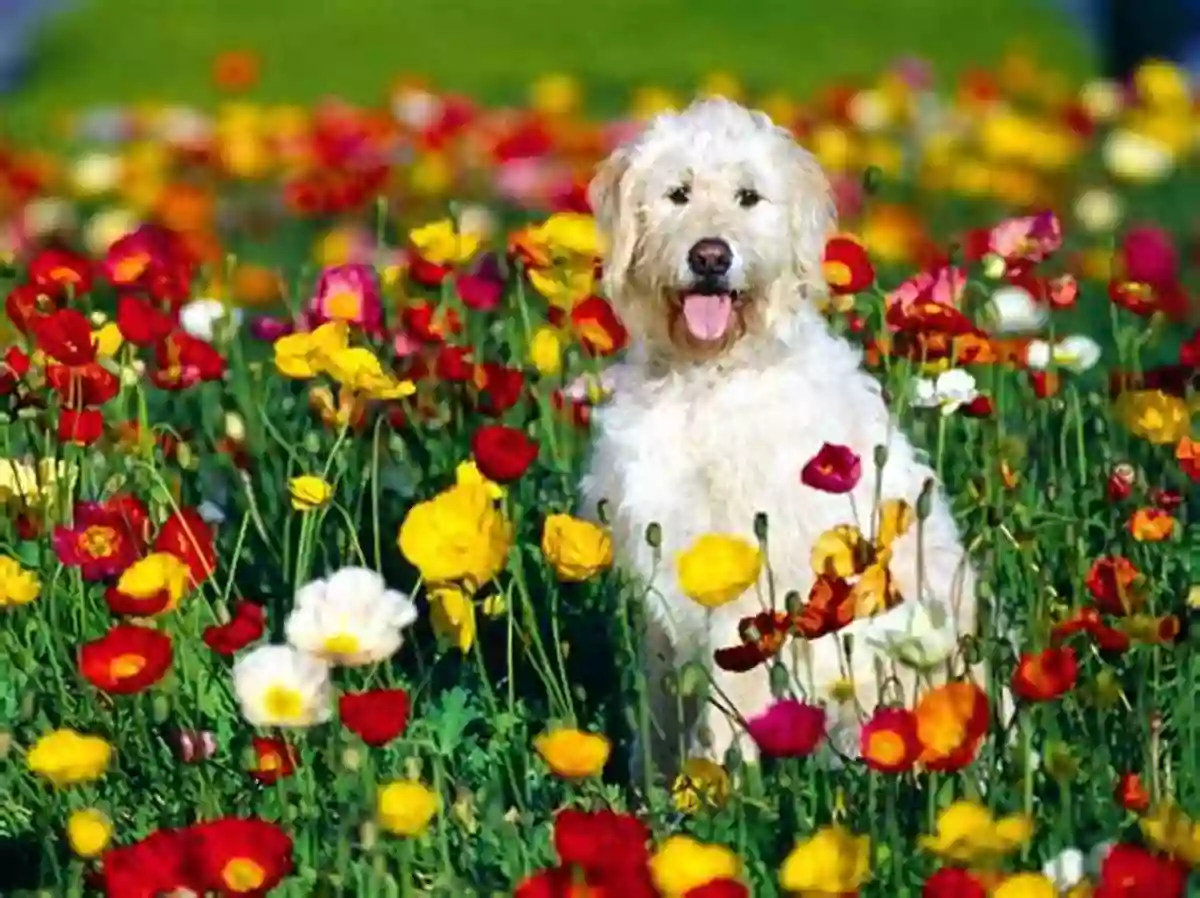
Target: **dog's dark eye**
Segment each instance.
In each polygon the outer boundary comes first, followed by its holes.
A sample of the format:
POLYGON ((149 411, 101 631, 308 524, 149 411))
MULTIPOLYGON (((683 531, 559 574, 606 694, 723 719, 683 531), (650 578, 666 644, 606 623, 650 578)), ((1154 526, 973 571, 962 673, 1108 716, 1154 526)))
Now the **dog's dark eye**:
POLYGON ((686 185, 680 185, 668 192, 667 197, 670 201, 676 205, 685 205, 689 201, 690 195, 690 188, 686 185))
POLYGON ((751 208, 758 204, 763 198, 756 190, 748 188, 739 189, 736 196, 739 205, 745 208, 751 208))

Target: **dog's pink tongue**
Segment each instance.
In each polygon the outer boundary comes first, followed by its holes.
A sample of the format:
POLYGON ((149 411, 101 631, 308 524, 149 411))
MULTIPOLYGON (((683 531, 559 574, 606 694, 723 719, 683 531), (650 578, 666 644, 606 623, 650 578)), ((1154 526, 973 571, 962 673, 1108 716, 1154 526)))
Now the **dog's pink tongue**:
POLYGON ((690 294, 683 298, 683 314, 688 330, 695 338, 706 341, 712 341, 721 338, 728 328, 732 313, 732 297, 727 294, 708 295, 690 294))

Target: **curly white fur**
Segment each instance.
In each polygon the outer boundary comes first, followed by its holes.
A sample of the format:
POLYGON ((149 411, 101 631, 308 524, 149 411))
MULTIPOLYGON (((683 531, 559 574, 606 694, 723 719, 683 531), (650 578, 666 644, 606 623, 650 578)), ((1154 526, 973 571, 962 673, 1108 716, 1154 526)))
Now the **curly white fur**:
MULTIPOLYGON (((591 183, 590 200, 609 248, 604 271, 605 290, 633 337, 629 354, 611 370, 615 394, 595 415, 596 440, 582 489, 590 513, 605 499, 619 562, 648 583, 651 705, 672 747, 675 700, 661 692, 664 672, 692 658, 709 664, 713 648, 737 644, 737 621, 763 609, 755 593, 710 613, 683 597, 677 585, 674 556, 706 531, 753 537, 754 515, 762 511, 769 521, 769 558, 780 597, 790 589, 806 595, 812 584, 810 550, 820 533, 851 518, 848 497, 821 493, 800 484, 799 471, 825 442, 848 445, 863 458, 863 476, 852 497, 860 514, 869 514, 874 500, 876 446, 887 446, 881 497, 915 501, 933 473, 893 424, 876 381, 860 369, 860 353, 830 331, 812 300, 825 286, 820 272, 824 243, 836 224, 828 183, 815 160, 765 115, 716 98, 656 118, 636 140, 614 152, 591 183), (722 237, 734 251, 729 286, 744 295, 743 328, 718 348, 700 346, 671 328, 672 304, 688 287, 687 253, 698 239, 722 237), (661 525, 661 562, 644 537, 651 522, 661 525), (749 209, 738 198, 748 188, 763 198, 749 209), (686 204, 668 195, 681 183, 690 190, 686 204)), ((902 593, 912 600, 923 585, 923 601, 943 607, 959 633, 973 632, 977 610, 973 582, 949 508, 939 490, 921 530, 923 570, 918 573, 918 539, 913 530, 895 544, 892 569, 902 593)), ((741 674, 712 670, 715 684, 746 718, 762 712, 772 701, 767 670, 741 674)), ((835 636, 811 643, 805 676, 818 695, 846 677, 845 659, 835 636)), ((851 657, 858 704, 868 712, 881 699, 875 663, 857 637, 851 657)), ((702 711, 699 747, 720 758, 740 731, 726 714, 702 711)), ((869 622, 856 622, 846 631, 860 635, 869 622)))

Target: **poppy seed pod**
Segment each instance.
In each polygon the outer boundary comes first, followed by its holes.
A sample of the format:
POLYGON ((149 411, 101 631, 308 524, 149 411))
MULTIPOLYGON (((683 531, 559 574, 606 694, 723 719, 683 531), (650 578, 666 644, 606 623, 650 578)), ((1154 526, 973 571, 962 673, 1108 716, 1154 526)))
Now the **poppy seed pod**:
POLYGON ((862 181, 864 191, 869 195, 875 195, 879 190, 882 184, 883 174, 881 169, 877 166, 871 165, 864 170, 862 181))
POLYGON ((772 695, 777 699, 785 698, 789 694, 790 680, 790 674, 785 665, 781 662, 777 662, 770 667, 770 686, 772 695))
POLYGON ((645 539, 648 545, 655 549, 661 548, 662 544, 662 533, 661 526, 656 522, 652 522, 647 527, 645 533, 645 539))
POLYGON ((757 539, 761 542, 766 542, 768 533, 768 518, 765 512, 756 512, 754 519, 754 532, 757 539))
POLYGON ((926 480, 918 497, 916 504, 916 513, 919 521, 923 521, 927 519, 931 512, 934 493, 936 485, 934 480, 931 478, 926 480))

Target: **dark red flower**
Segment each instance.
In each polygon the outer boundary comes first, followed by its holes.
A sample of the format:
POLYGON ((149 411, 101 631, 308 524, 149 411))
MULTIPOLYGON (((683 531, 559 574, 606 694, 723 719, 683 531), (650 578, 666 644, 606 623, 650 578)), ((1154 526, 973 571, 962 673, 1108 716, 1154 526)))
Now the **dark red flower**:
POLYGON ((158 342, 155 347, 155 366, 151 374, 151 381, 160 388, 168 390, 182 390, 201 382, 220 380, 225 373, 225 360, 212 344, 177 329, 158 342))
POLYGON ((50 314, 60 307, 58 303, 32 284, 24 284, 13 288, 6 298, 5 306, 8 317, 19 331, 25 335, 31 332, 37 320, 50 314))
POLYGON ((102 856, 101 875, 106 895, 112 898, 158 898, 162 895, 202 891, 191 862, 189 833, 182 830, 161 829, 133 844, 110 849, 102 856))
POLYGON ((177 323, 174 317, 158 309, 148 300, 138 297, 126 295, 119 298, 116 311, 116 323, 124 339, 137 346, 148 347, 167 337, 174 329, 177 323))
POLYGON ((750 898, 750 892, 744 884, 732 879, 717 879, 684 893, 683 898, 750 898))
POLYGON ((537 442, 531 439, 521 430, 501 425, 484 425, 476 431, 472 440, 472 452, 481 473, 489 479, 499 483, 513 482, 521 477, 537 457, 539 449, 537 442))
POLYGON ((983 883, 967 870, 954 867, 945 867, 934 872, 926 881, 922 890, 922 898, 987 898, 988 890, 983 883))
POLYGON ((116 625, 104 636, 80 646, 79 669, 84 678, 101 690, 113 694, 130 694, 142 691, 160 680, 169 668, 172 660, 172 646, 170 636, 146 627, 127 625, 116 625))
POLYGON ((33 332, 37 348, 61 365, 72 367, 82 366, 95 361, 97 352, 90 323, 86 315, 76 309, 64 308, 34 319, 33 332))
POLYGON ((79 298, 90 292, 93 282, 93 275, 91 263, 87 258, 64 250, 51 248, 40 251, 30 262, 28 272, 29 281, 40 291, 50 296, 79 298))
POLYGON ((1179 365, 1186 367, 1200 369, 1200 328, 1198 328, 1189 339, 1180 346, 1179 365))
POLYGON ((65 408, 60 411, 57 432, 59 442, 83 446, 93 445, 103 434, 104 424, 102 413, 94 409, 77 409, 65 408))
POLYGON ((826 243, 822 269, 826 281, 832 293, 842 295, 855 294, 869 287, 875 281, 875 272, 865 247, 857 241, 849 237, 840 236, 832 238, 826 243))
POLYGON ((1083 608, 1069 618, 1055 625, 1051 631, 1051 644, 1057 646, 1065 639, 1076 633, 1082 633, 1091 637, 1102 651, 1120 653, 1127 651, 1131 645, 1131 639, 1129 635, 1104 623, 1097 608, 1083 608))
POLYGON ((905 708, 880 707, 863 726, 860 732, 860 757, 869 768, 884 773, 899 773, 912 769, 921 756, 922 748, 917 732, 916 718, 912 711, 905 708))
POLYGON ((1093 898, 1184 898, 1188 875, 1186 868, 1176 860, 1151 853, 1143 847, 1126 844, 1116 844, 1108 853, 1102 863, 1093 898))
POLYGON ((1078 663, 1075 651, 1069 647, 1051 647, 1035 653, 1023 653, 1013 674, 1012 687, 1015 695, 1027 701, 1048 701, 1062 696, 1074 687, 1078 676, 1078 663))
POLYGON ((68 407, 77 408, 101 406, 116 396, 120 390, 120 381, 117 375, 105 368, 96 361, 75 367, 55 364, 46 369, 47 382, 58 394, 68 407))
POLYGON ((812 488, 828 493, 841 494, 850 492, 859 482, 862 472, 861 458, 847 446, 825 443, 816 454, 803 467, 801 473, 801 482, 812 488))
POLYGON ((89 502, 76 504, 73 515, 74 525, 56 527, 52 539, 54 550, 62 565, 79 567, 84 580, 95 581, 117 576, 136 560, 144 548, 145 507, 130 497, 115 497, 104 503, 89 502))
POLYGON ((253 602, 241 601, 234 606, 231 618, 227 623, 207 626, 201 635, 204 642, 212 651, 229 657, 263 636, 265 626, 265 613, 262 605, 253 602))
POLYGON ((472 351, 470 347, 463 347, 444 345, 437 349, 435 365, 436 375, 443 380, 456 383, 465 383, 473 377, 475 370, 475 366, 472 360, 472 351))
POLYGON ((1142 813, 1149 809, 1151 802, 1151 795, 1143 783, 1140 774, 1127 772, 1121 775, 1115 790, 1115 798, 1123 808, 1134 813, 1142 813))
POLYGON ((761 612, 756 615, 744 618, 738 622, 739 645, 720 648, 714 651, 714 661, 721 669, 733 672, 747 672, 778 654, 791 632, 791 620, 785 612, 761 612))
POLYGON ((771 757, 805 757, 811 755, 824 741, 826 730, 826 713, 823 708, 791 699, 778 700, 762 714, 747 721, 746 730, 764 755, 771 757))
POLYGON ((181 508, 170 515, 157 532, 152 551, 172 553, 189 567, 192 588, 196 588, 216 571, 216 557, 212 529, 195 508, 181 508))
POLYGON ((1119 249, 1119 256, 1126 280, 1158 287, 1173 284, 1177 279, 1179 271, 1179 261, 1172 237, 1167 231, 1152 225, 1137 225, 1128 230, 1119 249))
POLYGON ((345 692, 339 698, 339 713, 342 724, 369 745, 380 746, 399 738, 407 728, 411 707, 409 696, 404 689, 395 688, 391 689, 376 689, 359 693, 345 692))
POLYGON ((480 410, 489 416, 498 417, 515 406, 520 399, 524 388, 524 375, 520 370, 508 368, 495 362, 488 362, 476 367, 473 380, 478 392, 478 401, 480 410))
POLYGON ((588 355, 596 357, 609 357, 624 348, 628 341, 628 332, 618 319, 614 310, 603 298, 591 296, 573 305, 570 314, 571 323, 579 337, 583 349, 588 355))
POLYGON ((817 578, 805 604, 793 621, 793 631, 802 638, 813 640, 842 629, 855 619, 854 598, 851 585, 845 579, 828 576, 822 576, 817 578))
POLYGON ((564 809, 556 814, 554 822, 554 846, 561 862, 565 867, 573 867, 597 879, 625 876, 634 871, 642 871, 648 861, 647 843, 650 835, 646 827, 633 816, 606 809, 592 812, 573 809, 564 809))
POLYGON ((1094 561, 1086 577, 1086 585, 1100 611, 1108 614, 1123 615, 1136 611, 1141 604, 1141 600, 1134 588, 1141 574, 1134 564, 1122 556, 1103 556, 1094 561))
POLYGON ((420 302, 405 307, 401 315, 404 327, 415 338, 426 343, 443 343, 447 335, 456 335, 462 333, 462 320, 454 308, 439 309, 427 302, 420 302))
POLYGON ((478 311, 487 312, 495 310, 500 304, 503 294, 503 281, 477 274, 460 274, 455 280, 457 293, 464 306, 478 311))
POLYGON ((281 738, 253 737, 251 743, 254 758, 249 774, 260 782, 270 785, 280 779, 289 777, 294 773, 297 762, 297 758, 293 749, 281 738))
POLYGON ((293 843, 287 833, 274 823, 255 818, 227 817, 190 826, 191 854, 198 877, 205 889, 224 895, 246 894, 263 895, 275 888, 293 870, 293 843))
POLYGON ((1125 500, 1131 495, 1133 487, 1136 481, 1136 471, 1131 465, 1125 464, 1115 466, 1108 479, 1106 490, 1109 500, 1115 502, 1125 500))

